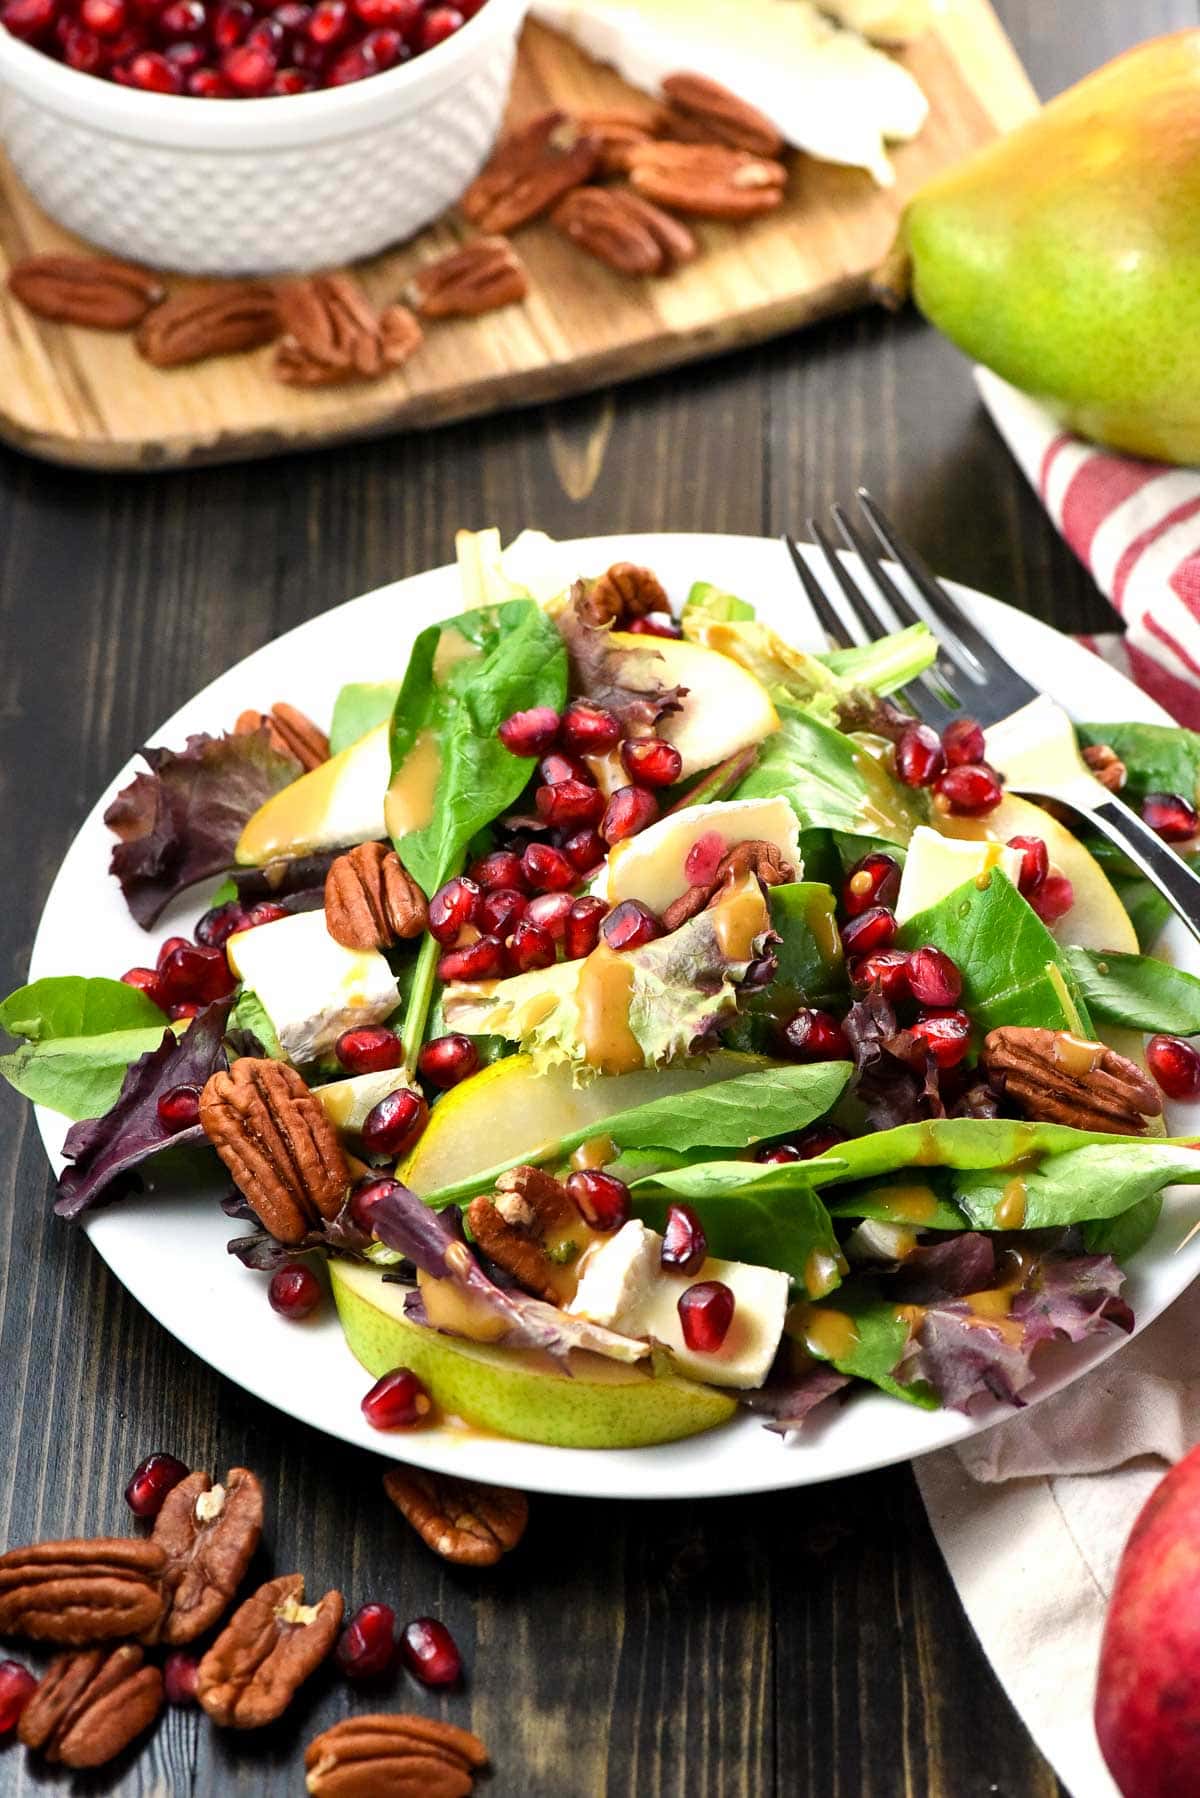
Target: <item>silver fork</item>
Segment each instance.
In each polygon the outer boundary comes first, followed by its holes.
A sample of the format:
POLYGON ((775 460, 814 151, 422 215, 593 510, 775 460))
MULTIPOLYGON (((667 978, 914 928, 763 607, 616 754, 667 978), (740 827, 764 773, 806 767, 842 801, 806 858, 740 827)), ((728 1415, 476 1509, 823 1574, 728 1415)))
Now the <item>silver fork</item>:
POLYGON ((1082 761, 1072 723, 1064 710, 1010 665, 912 549, 906 545, 864 488, 856 495, 870 533, 836 504, 830 509, 841 539, 869 574, 872 592, 818 522, 808 519, 808 528, 835 580, 836 597, 821 584, 794 538, 784 536, 793 564, 824 631, 839 648, 859 647, 902 626, 925 622, 939 641, 937 662, 903 691, 915 714, 939 730, 963 712, 978 719, 985 728, 987 756, 1014 791, 1060 801, 1080 813, 1149 879, 1195 936, 1200 940, 1200 877, 1154 833, 1134 811, 1101 784, 1082 761), (881 551, 907 575, 911 594, 899 586, 881 551))

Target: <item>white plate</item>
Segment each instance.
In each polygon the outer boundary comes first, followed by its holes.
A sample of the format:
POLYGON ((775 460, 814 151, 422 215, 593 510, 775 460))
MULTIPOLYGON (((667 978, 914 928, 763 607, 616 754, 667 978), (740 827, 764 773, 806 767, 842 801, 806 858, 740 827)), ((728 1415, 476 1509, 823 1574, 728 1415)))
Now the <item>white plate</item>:
MULTIPOLYGON (((566 1450, 441 1429, 387 1437, 368 1427, 359 1408, 371 1379, 349 1354, 330 1305, 321 1319, 296 1326, 277 1317, 266 1304, 265 1277, 246 1271, 224 1251, 226 1238, 237 1230, 211 1201, 132 1198, 90 1216, 84 1227, 113 1272, 158 1321, 211 1366, 281 1410, 336 1437, 413 1463, 527 1489, 605 1497, 702 1497, 789 1487, 861 1472, 952 1444, 1012 1413, 999 1404, 973 1420, 952 1412, 925 1413, 879 1393, 864 1393, 798 1438, 785 1442, 749 1415, 685 1442, 633 1450, 566 1450)), ((226 729, 241 710, 285 698, 325 721, 342 682, 402 674, 415 632, 460 607, 456 571, 444 567, 361 596, 272 642, 211 684, 165 723, 152 740, 177 746, 189 732, 226 729)), ((102 811, 136 769, 132 760, 94 807, 68 853, 47 901, 32 955, 31 978, 71 972, 114 976, 128 966, 150 962, 159 940, 192 922, 204 903, 202 889, 171 909, 150 938, 133 922, 106 871, 111 844, 102 811)), ((756 603, 762 616, 797 642, 823 646, 783 551, 776 541, 724 536, 668 534, 586 539, 573 546, 579 572, 596 572, 623 557, 654 567, 678 605, 694 579, 707 579, 756 603)), ((959 588, 956 592, 980 625, 1029 678, 1044 685, 1078 717, 1169 722, 1165 713, 1106 664, 1048 627, 983 595, 959 588)), ((1200 1236, 1176 1253, 1197 1206, 1185 1193, 1167 1206, 1153 1242, 1135 1263, 1125 1290, 1143 1327, 1200 1273, 1200 1236)), ((1113 1331, 1076 1349, 1043 1349, 1035 1400, 1068 1383, 1127 1340, 1113 1331)), ((39 1107, 38 1126, 56 1168, 65 1127, 60 1115, 39 1107)), ((1168 941, 1172 958, 1200 973, 1200 954, 1181 925, 1168 941)))

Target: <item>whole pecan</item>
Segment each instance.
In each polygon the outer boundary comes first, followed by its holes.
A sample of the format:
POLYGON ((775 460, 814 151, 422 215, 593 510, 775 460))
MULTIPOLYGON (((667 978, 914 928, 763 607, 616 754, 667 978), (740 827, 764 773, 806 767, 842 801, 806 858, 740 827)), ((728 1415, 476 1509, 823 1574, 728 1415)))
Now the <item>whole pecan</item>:
POLYGON ((525 299, 529 287, 523 264, 508 240, 500 235, 475 238, 459 248, 417 269, 407 284, 404 295, 417 313, 424 317, 475 316, 525 299))
POLYGON ((13 1549, 0 1556, 0 1636, 20 1636, 78 1646, 142 1633, 156 1625, 165 1604, 160 1582, 166 1559, 163 1549, 152 1541, 99 1538, 52 1541, 13 1549))
POLYGON ((721 860, 712 881, 694 884, 666 908, 661 919, 665 931, 670 933, 718 900, 727 881, 738 878, 751 871, 765 888, 789 882, 795 878, 795 871, 774 844, 763 840, 747 840, 734 846, 721 860))
POLYGON ((566 194, 551 214, 551 223, 579 246, 619 272, 631 275, 661 275, 694 258, 698 250, 692 231, 670 215, 628 190, 585 185, 566 194))
POLYGON ((1069 1034, 1036 1027, 1004 1026, 987 1034, 980 1061, 993 1087, 1018 1104, 1029 1119, 1071 1125, 1084 1130, 1122 1134, 1142 1134, 1146 1117, 1162 1114, 1161 1094, 1152 1079, 1135 1063, 1102 1044, 1084 1042, 1069 1034))
POLYGON ((589 1240, 587 1228, 565 1187, 545 1170, 524 1165, 499 1176, 494 1194, 477 1196, 467 1209, 466 1217, 470 1232, 484 1252, 530 1293, 551 1303, 559 1302, 554 1273, 561 1262, 553 1259, 546 1245, 547 1234, 561 1242, 568 1257, 573 1246, 577 1254, 589 1240))
POLYGON ((30 1749, 39 1750, 48 1761, 77 1769, 97 1767, 110 1762, 154 1721, 163 1705, 163 1676, 157 1667, 144 1665, 142 1649, 130 1644, 108 1650, 92 1649, 55 1658, 22 1713, 18 1733, 20 1741, 30 1749))
POLYGON ((486 1746, 475 1735, 442 1721, 405 1714, 367 1714, 343 1719, 313 1739, 305 1751, 306 1787, 312 1798, 431 1798, 466 1798, 472 1787, 474 1773, 488 1763, 486 1746))
POLYGON ((329 385, 379 378, 401 364, 420 343, 422 334, 418 322, 405 308, 391 307, 378 316, 356 280, 340 272, 292 281, 279 290, 279 310, 284 335, 273 365, 274 376, 287 384, 306 386, 329 385))
POLYGON ((543 113, 503 139, 485 167, 467 189, 460 202, 464 215, 484 233, 506 233, 549 210, 565 192, 589 179, 601 153, 599 143, 559 109, 543 113))
POLYGON ((328 736, 299 709, 285 702, 276 702, 266 715, 250 708, 239 715, 234 726, 234 734, 249 734, 266 726, 272 746, 296 759, 307 772, 329 760, 330 748, 328 736))
POLYGON ((577 121, 580 129, 599 144, 598 157, 594 173, 598 176, 623 175, 627 170, 630 151, 634 146, 652 141, 659 134, 657 118, 618 112, 595 112, 580 116, 577 121))
POLYGON ((236 1184, 266 1229, 281 1242, 295 1245, 322 1220, 337 1216, 350 1184, 350 1173, 336 1131, 316 1098, 293 1067, 280 1061, 243 1057, 209 1079, 200 1096, 200 1121, 236 1184))
POLYGON ((383 1475, 383 1486, 390 1500, 433 1551, 457 1565, 492 1566, 521 1540, 528 1521, 528 1501, 525 1493, 398 1464, 383 1475))
POLYGON ((170 1491, 156 1520, 151 1540, 162 1548, 167 1558, 162 1581, 168 1607, 152 1639, 177 1647, 192 1642, 219 1620, 232 1600, 260 1541, 263 1517, 263 1493, 257 1477, 247 1469, 235 1466, 227 1473, 224 1483, 214 1483, 206 1472, 193 1472, 170 1491))
POLYGON ((428 912, 424 894, 404 868, 394 850, 379 842, 368 842, 337 857, 327 874, 324 890, 326 926, 333 939, 348 949, 380 949, 420 935, 426 927, 428 912))
MULTIPOLYGON (((663 78, 661 86, 675 113, 693 129, 704 134, 705 139, 761 157, 778 158, 785 150, 785 139, 767 116, 716 81, 697 73, 684 71, 663 78)), ((672 135, 669 125, 665 135, 672 135)))
POLYGON ((335 1643, 343 1615, 342 1593, 330 1590, 315 1606, 304 1605, 304 1576, 296 1572, 267 1582, 240 1606, 199 1664, 196 1693, 199 1703, 213 1721, 228 1728, 260 1728, 281 1716, 300 1686, 326 1658, 335 1643))
POLYGON ((8 277, 9 289, 27 308, 41 317, 70 324, 115 331, 132 329, 142 321, 151 308, 165 300, 165 290, 158 277, 136 266, 109 259, 61 254, 44 254, 25 258, 13 265, 8 277))
POLYGON ((651 201, 676 211, 719 220, 736 221, 759 216, 777 208, 783 201, 788 172, 780 162, 716 144, 686 144, 658 141, 635 147, 629 157, 629 179, 637 192, 651 201))
POLYGON ((1125 786, 1127 772, 1125 765, 1109 745, 1090 745, 1083 748, 1083 760, 1097 780, 1110 792, 1117 793, 1125 786))
POLYGON ((266 282, 231 281, 211 284, 177 293, 146 316, 137 332, 136 345, 143 358, 158 368, 169 368, 219 356, 243 352, 271 342, 279 334, 280 324, 275 288, 266 282))
POLYGON ((611 624, 618 630, 632 621, 652 613, 669 611, 669 600, 665 589, 650 569, 627 562, 618 562, 588 586, 582 586, 577 601, 577 611, 584 622, 597 627, 611 624))

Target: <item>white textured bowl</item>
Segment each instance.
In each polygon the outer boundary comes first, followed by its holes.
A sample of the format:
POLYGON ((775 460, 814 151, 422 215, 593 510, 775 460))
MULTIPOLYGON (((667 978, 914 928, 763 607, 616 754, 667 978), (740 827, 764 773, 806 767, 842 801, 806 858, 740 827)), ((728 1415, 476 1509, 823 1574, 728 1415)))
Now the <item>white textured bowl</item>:
POLYGON ((16 169, 40 205, 63 226, 114 254, 161 268, 220 275, 307 269, 355 260, 409 237, 452 205, 484 162, 499 129, 527 0, 491 0, 452 38, 401 67, 350 85, 296 96, 213 101, 142 92, 75 71, 0 30, 0 136, 16 169))

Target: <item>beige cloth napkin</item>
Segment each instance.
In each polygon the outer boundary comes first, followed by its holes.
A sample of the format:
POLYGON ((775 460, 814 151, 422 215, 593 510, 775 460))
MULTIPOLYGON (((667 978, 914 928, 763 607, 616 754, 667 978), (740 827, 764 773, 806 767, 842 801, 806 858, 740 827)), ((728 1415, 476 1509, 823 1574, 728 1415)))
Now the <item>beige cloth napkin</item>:
POLYGON ((915 1472, 938 1541, 966 1612, 1001 1683, 1040 1748, 1074 1798, 1119 1798, 1096 1742, 1091 1719, 1095 1672, 1105 1611, 1123 1545, 1137 1513, 1166 1468, 1200 1439, 1200 1342, 1194 1287, 1118 1354, 1059 1394, 964 1444, 917 1461, 915 1472))

